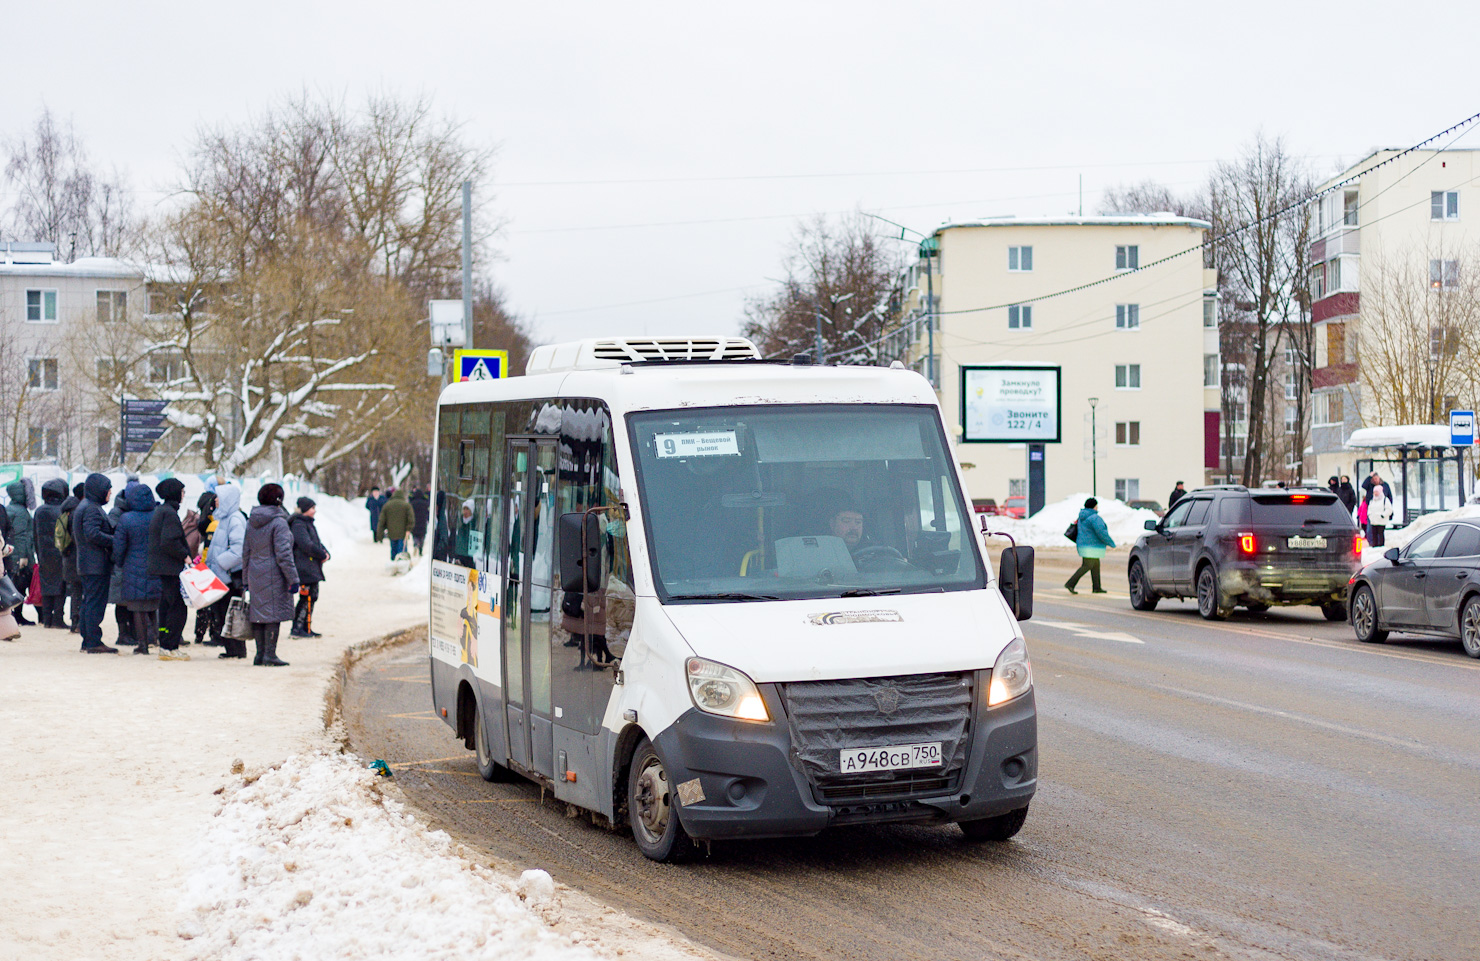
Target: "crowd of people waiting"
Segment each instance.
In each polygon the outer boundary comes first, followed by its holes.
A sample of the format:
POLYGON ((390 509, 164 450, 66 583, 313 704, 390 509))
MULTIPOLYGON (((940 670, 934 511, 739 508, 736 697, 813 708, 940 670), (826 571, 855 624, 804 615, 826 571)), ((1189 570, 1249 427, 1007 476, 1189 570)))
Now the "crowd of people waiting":
MULTIPOLYGON (((5 488, 10 500, 0 519, 0 548, 6 573, 19 594, 29 593, 38 620, 26 619, 23 603, 9 611, 17 626, 34 625, 81 634, 81 652, 117 654, 119 648, 103 644, 102 626, 108 604, 113 605, 119 644, 147 656, 156 647, 160 660, 187 660, 185 628, 189 613, 180 578, 185 568, 203 562, 227 589, 226 595, 196 611, 194 634, 196 644, 219 646, 221 659, 245 659, 246 640, 227 634, 226 623, 233 599, 243 598, 255 645, 254 665, 287 666, 276 650, 282 622, 292 622, 292 637, 318 637, 311 619, 329 555, 314 526, 315 502, 306 496, 296 499, 297 513, 290 516, 283 505, 285 490, 276 483, 263 484, 250 515, 241 510, 242 490, 234 484, 220 484, 200 495, 195 508, 180 516, 185 485, 175 477, 158 481, 153 490, 133 477, 115 497, 109 477, 95 472, 70 490, 61 478, 45 481, 34 515, 28 508, 27 483, 18 480, 5 488)), ((14 640, 18 628, 2 639, 14 640)))

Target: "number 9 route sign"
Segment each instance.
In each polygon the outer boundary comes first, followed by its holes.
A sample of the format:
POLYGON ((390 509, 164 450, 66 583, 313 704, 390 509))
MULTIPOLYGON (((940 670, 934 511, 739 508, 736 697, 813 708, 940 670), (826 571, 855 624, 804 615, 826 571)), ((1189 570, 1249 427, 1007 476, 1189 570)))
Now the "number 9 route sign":
POLYGON ((961 368, 962 420, 962 442, 1011 443, 1056 443, 1061 441, 1061 409, 1062 397, 1061 368, 1044 366, 981 366, 961 368))

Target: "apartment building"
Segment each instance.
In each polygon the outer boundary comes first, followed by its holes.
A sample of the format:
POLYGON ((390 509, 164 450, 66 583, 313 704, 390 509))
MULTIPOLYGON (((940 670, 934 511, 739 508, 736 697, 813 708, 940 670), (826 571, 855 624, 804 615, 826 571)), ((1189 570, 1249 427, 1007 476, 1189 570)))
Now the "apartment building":
POLYGON ((0 243, 0 405, 6 416, 0 423, 0 457, 10 461, 53 461, 67 468, 80 465, 105 466, 117 463, 119 422, 116 403, 101 395, 97 385, 113 376, 104 357, 110 353, 100 341, 110 329, 124 331, 126 319, 138 316, 146 307, 146 276, 140 267, 114 258, 84 258, 71 263, 57 263, 52 243, 0 243))
POLYGON ((1444 368, 1451 349, 1441 298, 1455 297, 1472 283, 1461 281, 1461 270, 1480 266, 1480 189, 1480 150, 1423 150, 1404 155, 1397 149, 1378 149, 1321 185, 1321 191, 1355 178, 1322 198, 1315 213, 1315 238, 1308 256, 1316 355, 1313 362, 1311 448, 1317 477, 1356 472, 1356 459, 1372 456, 1345 448, 1355 429, 1397 423, 1444 423, 1449 407, 1474 404, 1479 398, 1449 394, 1444 368), (1375 396, 1374 385, 1391 378, 1396 370, 1408 370, 1434 385, 1432 396, 1399 410, 1391 398, 1375 396), (1404 323, 1424 324, 1427 329, 1406 332, 1417 346, 1403 351, 1395 328, 1404 323))
POLYGON ((884 348, 936 382, 971 497, 997 499, 1026 493, 1028 445, 990 440, 972 422, 985 391, 1001 387, 1006 369, 1056 368, 1061 415, 1056 438, 1043 448, 1046 503, 1094 488, 1101 498, 1164 500, 1178 479, 1194 487, 1219 466, 1220 380, 1215 272, 1204 269, 1199 247, 1211 225, 1199 220, 1161 214, 1049 218, 1000 218, 943 225, 920 245, 920 260, 906 271, 900 323, 884 348))

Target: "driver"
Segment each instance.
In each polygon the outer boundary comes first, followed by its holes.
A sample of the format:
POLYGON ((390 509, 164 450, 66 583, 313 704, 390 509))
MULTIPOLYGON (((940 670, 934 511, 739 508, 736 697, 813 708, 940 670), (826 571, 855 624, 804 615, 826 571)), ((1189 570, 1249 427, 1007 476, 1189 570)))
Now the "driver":
POLYGON ((829 532, 844 541, 850 552, 855 552, 863 543, 864 515, 850 505, 838 508, 829 516, 828 523, 829 532))

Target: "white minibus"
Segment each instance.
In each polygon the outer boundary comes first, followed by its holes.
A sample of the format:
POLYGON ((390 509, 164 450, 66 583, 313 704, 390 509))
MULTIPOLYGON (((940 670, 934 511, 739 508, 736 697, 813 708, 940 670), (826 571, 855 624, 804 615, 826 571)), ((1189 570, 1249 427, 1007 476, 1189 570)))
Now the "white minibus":
POLYGON ((969 840, 1006 840, 1021 828, 1037 783, 1036 715, 1031 670, 1018 621, 1031 615, 1032 548, 1008 547, 995 574, 976 530, 934 391, 923 377, 907 369, 768 362, 745 339, 713 337, 588 340, 536 349, 522 377, 449 384, 440 395, 435 449, 429 647, 433 708, 475 754, 485 779, 522 775, 615 828, 629 827, 644 856, 677 862, 711 840, 809 835, 842 824, 956 822, 969 840))

